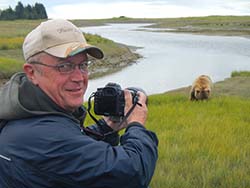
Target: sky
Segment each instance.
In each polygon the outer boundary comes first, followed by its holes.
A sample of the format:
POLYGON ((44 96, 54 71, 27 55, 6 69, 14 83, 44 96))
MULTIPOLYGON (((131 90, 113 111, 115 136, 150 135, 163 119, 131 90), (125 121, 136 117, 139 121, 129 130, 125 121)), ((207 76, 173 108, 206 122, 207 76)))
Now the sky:
MULTIPOLYGON (((69 0, 21 0, 21 1, 25 7, 28 4, 33 5, 37 2, 42 3, 45 7, 49 18, 79 19, 89 19, 108 18, 124 16, 128 17, 137 18, 161 18, 182 17, 197 16, 220 15, 250 15, 250 0, 69 0)), ((0 0, 0 9, 5 9, 10 6, 14 9, 17 4, 18 0, 0 0)))

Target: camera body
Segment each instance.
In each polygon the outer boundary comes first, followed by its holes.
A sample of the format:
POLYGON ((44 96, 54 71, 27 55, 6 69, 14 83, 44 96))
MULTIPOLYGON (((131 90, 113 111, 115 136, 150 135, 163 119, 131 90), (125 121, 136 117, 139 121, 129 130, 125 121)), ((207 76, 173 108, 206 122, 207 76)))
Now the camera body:
POLYGON ((125 100, 124 95, 124 91, 122 90, 120 85, 115 83, 109 83, 103 88, 98 88, 94 96, 94 110, 95 114, 99 115, 110 116, 124 117, 125 100))
MULTIPOLYGON (((103 88, 98 88, 94 95, 94 110, 95 114, 99 115, 110 116, 113 121, 121 121, 124 116, 125 101, 124 92, 119 84, 113 83, 109 83, 103 88)), ((144 92, 146 95, 145 91, 139 88, 135 87, 130 87, 128 88, 127 88, 130 92, 132 96, 132 103, 135 104, 139 101, 138 100, 137 92, 140 91, 144 92)))

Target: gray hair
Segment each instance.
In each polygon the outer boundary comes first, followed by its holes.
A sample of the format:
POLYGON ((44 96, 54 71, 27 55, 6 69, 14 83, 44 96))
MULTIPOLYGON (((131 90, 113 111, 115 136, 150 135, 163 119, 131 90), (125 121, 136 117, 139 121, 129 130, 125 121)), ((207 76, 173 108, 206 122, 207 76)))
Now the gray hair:
MULTIPOLYGON (((31 64, 34 62, 41 62, 42 57, 48 54, 44 52, 40 52, 36 54, 27 59, 26 63, 31 64)), ((39 67, 41 66, 34 66, 37 71, 42 75, 43 73, 42 68, 39 67)))

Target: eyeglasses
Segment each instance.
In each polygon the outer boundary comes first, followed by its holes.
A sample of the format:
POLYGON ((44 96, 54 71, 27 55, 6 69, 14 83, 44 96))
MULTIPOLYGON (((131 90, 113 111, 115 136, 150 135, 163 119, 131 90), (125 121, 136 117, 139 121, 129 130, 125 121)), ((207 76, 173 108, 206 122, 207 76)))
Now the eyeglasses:
POLYGON ((45 66, 53 68, 55 68, 58 72, 63 73, 71 73, 75 70, 76 66, 78 67, 82 74, 83 73, 88 73, 88 66, 90 63, 90 61, 85 61, 79 64, 76 64, 68 62, 55 65, 50 65, 39 62, 34 61, 29 64, 36 64, 45 66))

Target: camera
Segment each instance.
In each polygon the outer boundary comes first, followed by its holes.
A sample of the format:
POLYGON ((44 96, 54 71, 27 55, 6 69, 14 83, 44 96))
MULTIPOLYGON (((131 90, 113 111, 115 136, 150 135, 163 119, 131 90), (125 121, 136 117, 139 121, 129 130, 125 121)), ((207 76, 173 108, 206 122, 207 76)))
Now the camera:
MULTIPOLYGON (((113 83, 108 83, 105 87, 101 88, 98 88, 94 95, 94 110, 95 114, 114 117, 114 119, 119 119, 123 117, 124 117, 125 100, 124 93, 124 92, 119 84, 113 83)), ((126 88, 131 92, 133 103, 133 104, 137 103, 138 99, 137 92, 141 91, 145 93, 146 92, 141 89, 136 87, 128 87, 130 88, 126 88)))
POLYGON ((115 83, 109 83, 103 88, 98 88, 94 96, 94 110, 95 114, 99 115, 112 116, 124 116, 124 110, 125 104, 124 91, 122 90, 120 85, 115 83))

